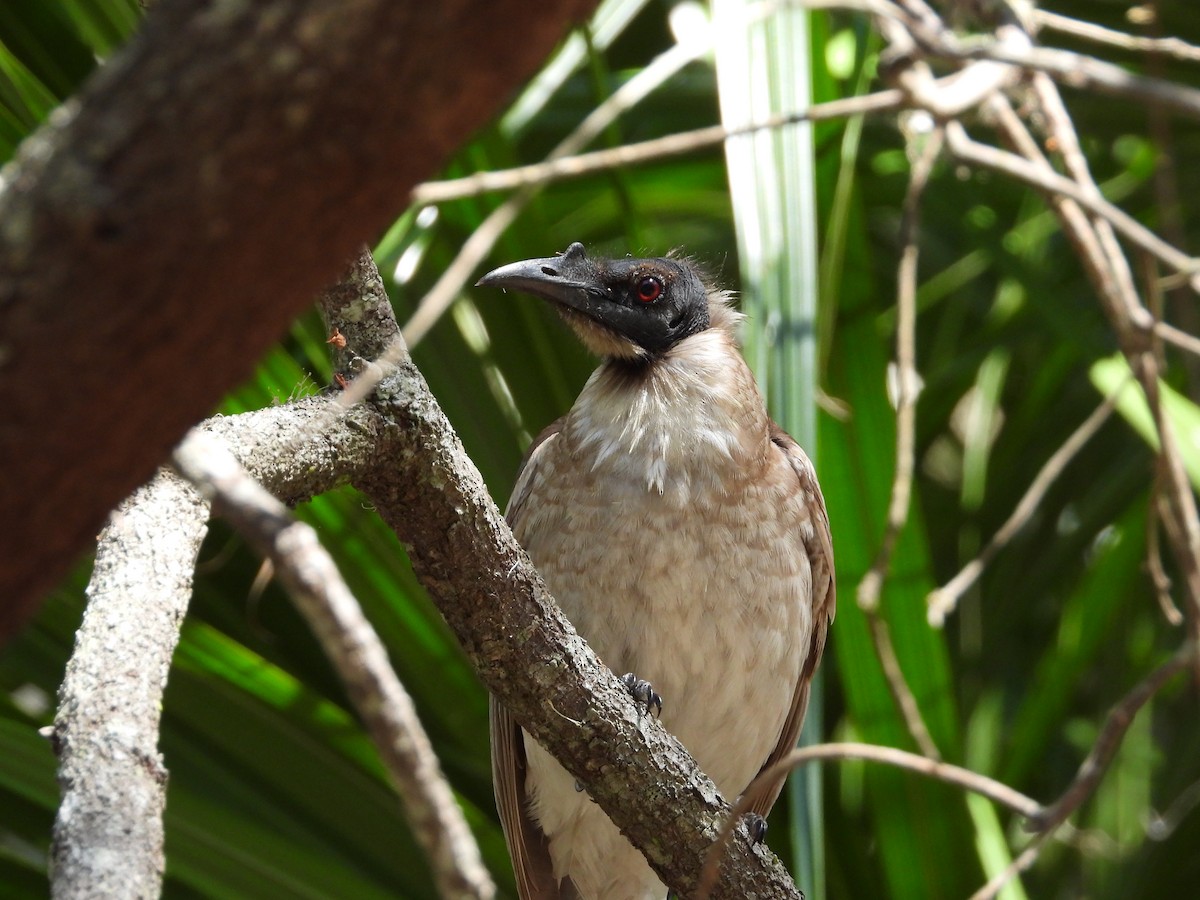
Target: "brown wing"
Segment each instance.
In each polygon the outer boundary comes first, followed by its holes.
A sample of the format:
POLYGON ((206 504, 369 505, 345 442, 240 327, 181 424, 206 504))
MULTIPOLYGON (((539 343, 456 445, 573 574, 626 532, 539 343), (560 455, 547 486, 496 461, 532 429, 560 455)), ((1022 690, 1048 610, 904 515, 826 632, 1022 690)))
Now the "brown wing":
MULTIPOLYGON (((490 698, 491 753, 494 791, 501 823, 516 877, 520 900, 562 900, 575 895, 569 883, 560 887, 554 878, 546 837, 529 815, 525 787, 526 763, 523 734, 519 726, 509 713, 495 698, 490 698)), ((531 445, 522 462, 506 514, 509 523, 516 531, 523 515, 539 453, 562 426, 561 418, 541 432, 531 445)))
POLYGON ((491 759, 495 797, 521 900, 560 900, 560 891, 554 878, 546 837, 528 815, 524 785, 526 761, 521 729, 505 708, 494 698, 490 698, 491 759))
MULTIPOLYGON (((834 617, 836 605, 833 550, 827 511, 813 465, 797 442, 772 421, 771 440, 787 457, 799 481, 800 498, 809 508, 813 534, 802 542, 811 566, 813 618, 812 636, 808 654, 793 696, 792 705, 778 742, 763 766, 764 770, 786 756, 795 746, 806 712, 812 678, 823 654, 829 626, 834 617)), ((758 786, 752 810, 763 817, 767 815, 781 791, 784 779, 780 778, 774 784, 758 786)))

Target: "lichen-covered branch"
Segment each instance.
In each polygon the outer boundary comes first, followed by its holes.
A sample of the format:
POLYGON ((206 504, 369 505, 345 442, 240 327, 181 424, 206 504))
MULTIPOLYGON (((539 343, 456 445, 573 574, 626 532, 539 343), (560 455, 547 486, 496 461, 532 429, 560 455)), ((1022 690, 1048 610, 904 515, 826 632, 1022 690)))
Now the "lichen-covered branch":
POLYGON ((210 434, 198 429, 190 433, 173 454, 175 465, 262 555, 272 561, 276 575, 304 615, 346 687, 347 692, 363 720, 404 803, 404 812, 418 844, 424 848, 441 896, 450 900, 488 900, 496 891, 475 842, 408 695, 391 666, 382 643, 311 527, 295 519, 285 506, 249 476, 226 446, 210 434))

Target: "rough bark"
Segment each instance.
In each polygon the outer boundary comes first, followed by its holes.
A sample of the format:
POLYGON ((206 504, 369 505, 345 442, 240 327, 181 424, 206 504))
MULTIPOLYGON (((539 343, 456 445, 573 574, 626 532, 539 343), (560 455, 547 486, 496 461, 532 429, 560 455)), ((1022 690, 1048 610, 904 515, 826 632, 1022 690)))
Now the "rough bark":
POLYGON ((62 686, 52 739, 59 761, 58 778, 63 797, 55 822, 52 855, 55 900, 104 896, 140 898, 158 897, 164 865, 162 816, 166 797, 166 772, 157 748, 162 696, 171 659, 191 594, 196 557, 207 528, 207 505, 196 490, 173 473, 162 472, 115 510, 101 536, 85 614, 62 686))
POLYGON ((258 552, 273 564, 275 574, 309 624, 346 689, 398 793, 412 834, 425 853, 439 896, 448 900, 492 900, 496 890, 461 808, 442 771, 431 742, 421 724, 413 702, 391 666, 386 649, 312 527, 298 519, 241 466, 226 445, 201 429, 192 429, 173 455, 173 463, 258 552))
MULTIPOLYGON (((62 796, 53 832, 53 895, 60 900, 78 897, 153 897, 159 895, 163 866, 163 822, 167 773, 157 748, 162 702, 170 663, 191 595, 196 555, 208 525, 209 507, 196 490, 170 471, 161 471, 115 510, 99 539, 86 610, 60 692, 52 739, 59 761, 58 778, 62 796)), ((343 483, 356 472, 376 465, 378 417, 363 407, 333 416, 327 398, 309 398, 287 405, 209 421, 205 429, 220 437, 275 495, 295 503, 343 483)))
POLYGON ((0 188, 0 377, 7 408, 0 424, 0 517, 8 537, 0 571, 0 636, 11 632, 97 531, 105 513, 148 478, 178 438, 241 378, 363 240, 377 234, 405 204, 409 188, 432 173, 467 136, 498 109, 508 90, 530 74, 567 28, 594 6, 594 0, 398 3, 393 0, 278 0, 251 4, 180 0, 152 8, 140 33, 23 147, 0 188))

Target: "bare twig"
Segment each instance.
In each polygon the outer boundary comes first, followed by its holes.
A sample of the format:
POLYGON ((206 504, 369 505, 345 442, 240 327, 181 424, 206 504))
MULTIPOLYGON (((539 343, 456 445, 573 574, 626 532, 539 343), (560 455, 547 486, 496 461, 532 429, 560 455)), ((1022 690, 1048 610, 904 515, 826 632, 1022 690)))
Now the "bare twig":
POLYGON ((1073 181, 1056 173, 1051 168, 1038 166, 1011 153, 981 144, 971 139, 961 125, 952 121, 947 127, 948 146, 952 154, 962 161, 993 169, 1036 188, 1068 198, 1090 212, 1106 219, 1133 243, 1160 259, 1171 268, 1187 275, 1193 290, 1200 291, 1200 259, 1189 256, 1163 241, 1119 208, 1105 200, 1090 195, 1073 181))
POLYGON ((174 465, 208 497, 246 540, 273 563, 275 573, 309 623, 342 680, 357 711, 362 718, 399 793, 414 837, 427 854, 440 895, 447 898, 491 898, 496 892, 474 840, 408 696, 388 661, 386 650, 311 527, 295 519, 283 505, 247 474, 227 447, 210 434, 194 429, 174 452, 174 465))
POLYGON ((750 809, 756 797, 756 786, 773 784, 790 772, 811 762, 825 760, 862 760, 892 766, 926 776, 981 795, 1026 817, 1036 815, 1041 808, 1037 801, 991 778, 961 767, 895 748, 855 742, 818 744, 795 750, 768 769, 759 774, 734 807, 709 851, 702 869, 696 892, 697 900, 705 900, 720 864, 724 849, 737 823, 750 809))
MULTIPOLYGON (((889 71, 891 77, 908 95, 910 105, 924 109, 939 120, 946 120, 962 114, 976 107, 987 98, 1016 83, 1023 73, 1017 67, 987 60, 973 62, 948 76, 936 78, 928 63, 919 57, 928 45, 941 46, 949 33, 934 12, 922 2, 905 2, 907 15, 877 17, 878 27, 888 40, 890 54, 905 60, 905 65, 889 71)), ((1015 51, 1027 50, 1031 44, 1028 34, 1018 27, 1006 25, 997 30, 997 44, 1012 46, 1015 51)))
POLYGON ((1183 615, 1173 601, 1171 593, 1172 583, 1163 566, 1160 533, 1160 524, 1163 518, 1170 515, 1161 486, 1162 472, 1160 467, 1156 473, 1151 503, 1146 515, 1146 567, 1155 591, 1157 601, 1166 621, 1173 626, 1178 626, 1184 622, 1183 615))
MULTIPOLYGON (((1182 207, 1185 194, 1180 190, 1178 145, 1173 135, 1174 124, 1168 112, 1153 103, 1146 110, 1148 134, 1156 155, 1153 177, 1153 187, 1158 232, 1171 244, 1187 252, 1189 248, 1182 207)), ((1147 304, 1158 319, 1174 318, 1183 330, 1193 334, 1200 333, 1200 311, 1184 290, 1170 288, 1158 272, 1154 260, 1143 257, 1142 263, 1146 276, 1147 304), (1164 312, 1164 301, 1170 302, 1171 316, 1164 312)), ((1190 396, 1195 400, 1200 382, 1200 358, 1189 356, 1180 361, 1187 375, 1190 396)), ((1166 78, 1168 58, 1161 52, 1150 52, 1146 60, 1147 74, 1160 78, 1166 78)), ((1158 37, 1161 21, 1155 0, 1148 5, 1154 37, 1158 37)), ((1162 368, 1166 366, 1162 346, 1156 349, 1162 368)))
MULTIPOLYGON (((1144 324, 1146 317, 1155 320, 1138 298, 1127 262, 1120 250, 1108 221, 1094 221, 1094 226, 1106 259, 1117 280, 1116 302, 1107 310, 1123 352, 1142 387, 1159 436, 1163 484, 1170 511, 1165 523, 1175 559, 1183 572, 1189 631, 1192 642, 1200 643, 1200 525, 1198 521, 1196 500, 1185 469, 1173 425, 1167 417, 1161 398, 1159 357, 1153 340, 1146 340, 1144 324)), ((1043 77, 1036 77, 1034 84, 1050 134, 1064 152, 1064 160, 1071 174, 1089 196, 1099 197, 1099 190, 1091 176, 1072 123, 1054 85, 1043 77)), ((1196 660, 1196 675, 1200 679, 1200 661, 1196 660)))
POLYGON ((493 191, 504 191, 576 177, 623 166, 635 165, 720 146, 729 138, 762 130, 778 128, 804 121, 821 121, 871 113, 892 111, 900 108, 905 96, 900 90, 883 90, 875 93, 825 102, 788 115, 770 117, 758 122, 732 129, 716 125, 645 141, 509 169, 481 173, 456 179, 426 183, 415 188, 412 197, 414 204, 437 204, 493 191))
POLYGON ((1160 38, 1137 36, 1059 14, 1035 8, 1032 12, 1033 22, 1039 27, 1086 40, 1122 49, 1161 55, 1188 62, 1200 62, 1200 48, 1177 37, 1166 37, 1160 38))
MULTIPOLYGON (((1093 223, 1081 204, 1052 190, 1042 188, 1042 192, 1047 202, 1060 221, 1065 235, 1072 243, 1087 275, 1111 320, 1124 322, 1129 302, 1120 292, 1129 279, 1118 279, 1114 267, 1123 264, 1123 257, 1111 260, 1100 240, 1093 223)), ((1013 158, 1030 166, 1039 174, 1054 171, 1032 134, 1004 97, 996 96, 987 103, 986 112, 993 116, 999 133, 1019 155, 1013 158)), ((1093 197, 1095 193, 1067 178, 1065 183, 1078 191, 1081 196, 1093 197)), ((1147 313, 1137 321, 1136 327, 1148 332, 1152 326, 1152 317, 1147 313)))
POLYGON ((1200 781, 1195 781, 1181 792, 1164 812, 1160 813, 1152 810, 1145 827, 1147 836, 1156 841, 1166 841, 1179 825, 1200 803, 1200 781))
MULTIPOLYGON (((1158 432, 1161 465, 1170 514, 1163 519, 1173 554, 1183 574, 1189 632, 1193 642, 1200 642, 1200 527, 1195 500, 1171 422, 1166 417, 1161 398, 1158 358, 1153 337, 1154 317, 1138 298, 1127 262, 1108 224, 1119 224, 1109 216, 1106 222, 1086 217, 1080 207, 1099 197, 1099 190, 1089 172, 1072 123, 1053 84, 1043 77, 1035 77, 1034 86, 1051 139, 1064 150, 1064 161, 1073 176, 1083 203, 1051 191, 1049 198, 1093 281, 1125 356, 1144 393, 1158 432)), ((1024 128, 1012 124, 1010 115, 1006 121, 1007 133, 1023 143, 1022 150, 1031 166, 1049 173, 1050 165, 1031 142, 1024 128)), ((1197 661, 1197 678, 1200 674, 1200 660, 1197 661)))
POLYGON ((942 144, 942 130, 938 129, 930 135, 913 168, 904 204, 901 232, 902 248, 897 279, 897 352, 894 403, 897 414, 896 439, 896 464, 884 533, 874 561, 858 586, 857 603, 866 612, 878 608, 879 595, 899 533, 908 517, 915 457, 915 408, 920 389, 920 377, 916 367, 915 327, 916 323, 916 283, 919 254, 919 202, 942 144))
POLYGON ((935 627, 942 627, 946 618, 954 609, 959 599, 975 582, 987 566, 1033 516, 1050 486, 1055 482, 1075 456, 1098 431, 1110 416, 1123 389, 1124 385, 1101 402, 1043 465, 1007 520, 997 530, 983 550, 943 586, 931 592, 927 599, 929 623, 935 627))
MULTIPOLYGON (((1103 199, 1101 191, 1092 176, 1072 121, 1056 85, 1045 73, 1034 73, 1031 82, 1047 131, 1062 160, 1069 177, 1073 179, 1087 195, 1096 200, 1103 199)), ((1128 334, 1130 325, 1143 322, 1146 311, 1138 295, 1130 265, 1117 240, 1112 223, 1102 216, 1092 215, 1092 226, 1116 287, 1116 295, 1120 305, 1115 323, 1128 334)))
POLYGON ((1162 339, 1192 354, 1200 355, 1200 338, 1182 330, 1164 321, 1156 321, 1154 325, 1154 333, 1162 339))
POLYGON ((1051 830, 1033 838, 1025 849, 1000 872, 992 878, 969 898, 969 900, 992 900, 1015 877, 1026 870, 1035 862, 1043 847, 1053 834, 1051 830))
MULTIPOLYGON (((1200 528, 1197 524, 1196 504, 1170 422, 1166 419, 1160 395, 1158 359, 1153 339, 1155 317, 1142 305, 1136 293, 1127 262, 1107 222, 1086 216, 1080 208, 1099 196, 1099 190, 1090 176, 1071 122, 1052 83, 1040 75, 1033 81, 1052 138, 1064 151, 1064 160, 1077 181, 1070 183, 1078 188, 1079 203, 1052 190, 1045 193, 1081 258, 1150 407, 1159 436, 1161 465, 1170 514, 1162 519, 1174 554, 1185 577, 1189 630, 1193 640, 1200 640, 1200 528)), ((998 98, 989 105, 998 115, 999 124, 1011 141, 1021 150, 1030 166, 1044 174, 1052 171, 1036 144, 1005 102, 998 98)))
POLYGON ((882 668, 888 688, 909 733, 924 757, 933 760, 941 760, 941 754, 921 714, 919 705, 901 669, 888 624, 877 608, 866 613, 873 645, 882 668))
POLYGON ((901 234, 903 244, 898 273, 897 305, 898 311, 895 405, 897 412, 896 437, 896 465, 883 537, 874 562, 858 586, 857 601, 868 617, 872 638, 890 690, 909 731, 924 756, 940 760, 940 753, 922 717, 917 703, 902 673, 888 627, 879 614, 879 598, 899 534, 908 518, 915 461, 915 414, 921 379, 916 367, 916 290, 919 253, 920 200, 942 145, 943 135, 940 128, 929 135, 913 167, 905 200, 901 234))
POLYGON ((1054 803, 1028 816, 1027 829, 1034 832, 1048 832, 1067 819, 1093 792, 1119 748, 1124 736, 1141 707, 1174 676, 1192 665, 1197 655, 1197 645, 1189 640, 1166 662, 1150 673, 1111 709, 1091 750, 1081 765, 1073 782, 1054 803))
POLYGON ((938 46, 929 49, 932 53, 947 59, 968 60, 984 60, 1016 66, 1032 72, 1044 72, 1057 82, 1078 89, 1085 89, 1129 99, 1160 104, 1164 107, 1193 118, 1200 118, 1200 90, 1170 82, 1131 73, 1120 67, 1086 55, 1060 49, 1043 47, 1021 47, 995 42, 984 45, 970 45, 953 40, 948 32, 944 32, 938 46))

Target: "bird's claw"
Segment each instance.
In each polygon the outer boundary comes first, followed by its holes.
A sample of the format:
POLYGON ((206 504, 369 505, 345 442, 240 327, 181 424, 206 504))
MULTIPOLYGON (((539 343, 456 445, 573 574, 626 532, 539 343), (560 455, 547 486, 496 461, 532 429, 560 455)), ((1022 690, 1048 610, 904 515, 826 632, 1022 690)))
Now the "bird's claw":
POLYGON ((746 816, 745 821, 748 833, 753 844, 759 844, 763 842, 767 833, 768 827, 768 823, 764 817, 756 813, 751 813, 746 816))
POLYGON ((622 682, 630 693, 634 700, 643 705, 647 714, 651 714, 661 717, 663 705, 662 697, 656 692, 648 681, 638 678, 634 673, 630 672, 621 677, 622 682))

